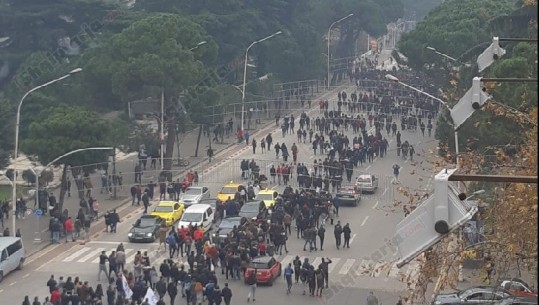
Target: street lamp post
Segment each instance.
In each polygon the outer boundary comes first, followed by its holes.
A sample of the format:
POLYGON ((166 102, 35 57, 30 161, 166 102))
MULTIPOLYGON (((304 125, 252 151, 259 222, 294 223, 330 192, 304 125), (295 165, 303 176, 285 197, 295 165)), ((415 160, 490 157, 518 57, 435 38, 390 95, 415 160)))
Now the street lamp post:
POLYGON ((278 32, 256 41, 250 44, 246 50, 245 55, 244 69, 243 78, 243 83, 241 93, 242 93, 242 97, 241 118, 241 130, 243 133, 244 129, 244 123, 245 101, 245 94, 246 78, 248 62, 248 53, 251 47, 252 47, 257 44, 274 37, 282 33, 283 32, 279 31, 278 32))
POLYGON ((13 180, 12 195, 12 204, 13 218, 12 222, 13 230, 13 237, 16 233, 16 216, 17 178, 17 167, 18 145, 19 138, 20 118, 20 114, 22 105, 26 97, 35 91, 48 86, 52 84, 63 80, 78 72, 83 70, 80 68, 76 68, 65 75, 56 79, 50 81, 41 85, 35 87, 26 92, 21 99, 18 105, 16 117, 15 136, 15 144, 13 158, 14 159, 13 164, 14 176, 13 180))
MULTIPOLYGON (((398 83, 403 86, 415 91, 432 99, 437 101, 450 111, 451 111, 451 109, 446 102, 424 91, 407 84, 402 82, 396 77, 390 74, 386 74, 386 79, 397 82, 398 83)), ((455 127, 454 129, 455 145, 455 153, 458 157, 459 152, 458 137, 458 131, 455 127)))
POLYGON ((342 21, 354 15, 353 13, 350 14, 336 21, 331 24, 328 30, 327 41, 327 88, 329 91, 330 85, 330 40, 331 30, 333 26, 342 21))
POLYGON ((193 47, 191 49, 190 47, 189 51, 192 51, 203 45, 207 43, 207 41, 202 41, 198 43, 193 47))

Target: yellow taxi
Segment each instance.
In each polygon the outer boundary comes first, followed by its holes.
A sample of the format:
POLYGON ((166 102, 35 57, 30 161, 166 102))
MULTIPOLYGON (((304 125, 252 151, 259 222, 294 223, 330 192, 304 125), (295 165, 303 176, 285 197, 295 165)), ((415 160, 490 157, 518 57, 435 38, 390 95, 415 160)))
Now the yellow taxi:
POLYGON ((160 201, 154 209, 151 214, 153 216, 157 216, 165 220, 167 226, 170 226, 180 219, 183 214, 185 208, 183 203, 179 203, 174 201, 160 201))
POLYGON ((223 202, 225 202, 229 197, 234 200, 234 196, 238 191, 238 187, 242 185, 241 184, 230 181, 229 183, 225 184, 222 188, 218 193, 216 197, 223 202))
POLYGON ((278 192, 274 190, 270 189, 265 189, 259 191, 255 198, 255 200, 259 200, 263 201, 267 209, 268 208, 272 207, 275 205, 275 201, 278 196, 278 192))

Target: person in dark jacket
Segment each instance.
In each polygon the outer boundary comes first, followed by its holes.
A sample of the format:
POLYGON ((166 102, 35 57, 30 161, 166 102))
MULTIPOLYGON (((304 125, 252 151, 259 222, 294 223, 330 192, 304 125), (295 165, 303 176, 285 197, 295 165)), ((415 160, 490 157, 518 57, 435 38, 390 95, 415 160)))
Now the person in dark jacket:
POLYGON ((232 296, 233 296, 232 292, 228 285, 228 283, 225 283, 225 287, 222 289, 221 294, 224 300, 225 304, 226 305, 230 305, 232 296))
POLYGON ((176 281, 172 281, 168 284, 167 289, 167 293, 169 294, 170 300, 170 305, 174 305, 175 299, 178 293, 178 289, 176 283, 176 281))
POLYGON ((222 292, 218 284, 214 288, 212 298, 213 303, 216 305, 220 305, 222 302, 222 292))
POLYGON ((344 235, 344 243, 343 247, 350 248, 349 244, 350 242, 351 234, 351 230, 349 224, 350 223, 345 223, 347 224, 343 227, 342 231, 344 235))

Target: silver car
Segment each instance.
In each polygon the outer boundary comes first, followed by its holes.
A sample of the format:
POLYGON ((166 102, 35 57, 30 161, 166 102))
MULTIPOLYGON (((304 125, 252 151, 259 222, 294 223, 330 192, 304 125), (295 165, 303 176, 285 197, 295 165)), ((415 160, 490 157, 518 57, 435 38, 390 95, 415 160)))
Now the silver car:
POLYGON ((208 188, 207 187, 197 186, 191 186, 187 188, 186 188, 185 192, 181 194, 180 195, 179 202, 184 203, 184 204, 186 208, 191 205, 196 204, 197 204, 202 200, 211 198, 210 197, 210 193, 208 188))

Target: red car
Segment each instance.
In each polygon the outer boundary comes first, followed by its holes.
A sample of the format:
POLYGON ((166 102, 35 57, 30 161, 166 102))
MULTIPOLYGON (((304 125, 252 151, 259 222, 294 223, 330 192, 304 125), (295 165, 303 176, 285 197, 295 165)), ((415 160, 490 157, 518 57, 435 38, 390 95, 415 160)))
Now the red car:
POLYGON ((505 278, 500 280, 500 284, 499 285, 512 293, 517 296, 527 297, 531 296, 532 297, 537 297, 538 295, 537 291, 533 290, 527 283, 520 279, 516 278, 505 278))
POLYGON ((281 275, 282 269, 281 263, 277 261, 271 256, 261 256, 253 259, 247 268, 244 275, 244 282, 247 283, 247 280, 251 274, 256 268, 256 278, 257 284, 268 284, 270 287, 273 283, 273 281, 281 275))

